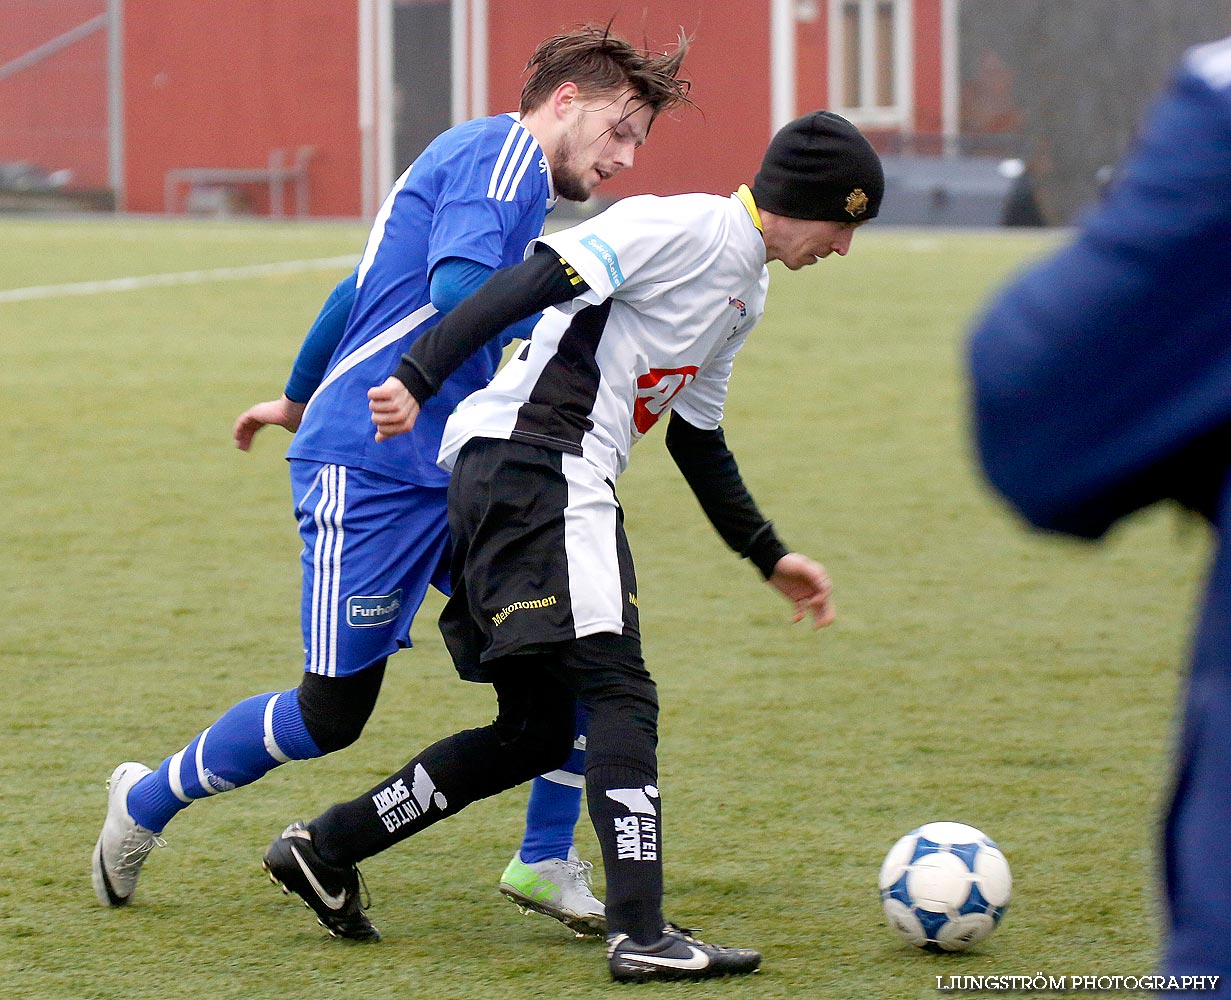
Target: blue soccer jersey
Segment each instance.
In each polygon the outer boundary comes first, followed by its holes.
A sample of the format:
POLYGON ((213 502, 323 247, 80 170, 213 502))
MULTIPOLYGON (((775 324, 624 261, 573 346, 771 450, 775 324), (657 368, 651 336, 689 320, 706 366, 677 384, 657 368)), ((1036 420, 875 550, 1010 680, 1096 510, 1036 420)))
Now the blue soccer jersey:
POLYGON ((367 399, 368 388, 383 383, 416 338, 440 320, 428 294, 432 267, 449 258, 462 258, 496 269, 522 261, 527 244, 542 233, 545 216, 555 203, 550 170, 537 141, 511 114, 471 121, 452 128, 434 140, 397 181, 377 215, 357 272, 357 292, 346 330, 288 451, 288 457, 360 468, 404 482, 424 486, 445 486, 449 477, 435 465, 445 421, 461 399, 487 384, 500 361, 501 343, 490 343, 468 360, 423 409, 412 432, 376 444, 367 399))

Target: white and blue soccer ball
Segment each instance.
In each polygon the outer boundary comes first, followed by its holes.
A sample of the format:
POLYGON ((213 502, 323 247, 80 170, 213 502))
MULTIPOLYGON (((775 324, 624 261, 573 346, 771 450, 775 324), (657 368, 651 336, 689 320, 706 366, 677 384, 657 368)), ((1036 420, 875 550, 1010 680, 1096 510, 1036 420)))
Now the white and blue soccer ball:
POLYGON ((959 952, 989 937, 1003 917, 1011 896, 1012 879, 1006 858, 991 839, 974 827, 956 822, 935 822, 919 827, 897 841, 889 851, 879 873, 879 887, 888 925, 910 944, 932 951, 959 952))

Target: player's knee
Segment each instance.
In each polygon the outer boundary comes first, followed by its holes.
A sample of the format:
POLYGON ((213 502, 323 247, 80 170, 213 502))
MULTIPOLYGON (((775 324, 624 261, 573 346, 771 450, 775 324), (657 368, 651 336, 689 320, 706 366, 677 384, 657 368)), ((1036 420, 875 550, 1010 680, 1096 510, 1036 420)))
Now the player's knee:
POLYGON ((635 766, 653 769, 657 751, 659 706, 656 685, 640 663, 613 663, 595 675, 582 694, 581 701, 588 714, 587 729, 586 767, 605 765, 635 766))
POLYGON ((518 761, 527 778, 559 768, 567 761, 573 751, 574 729, 572 717, 532 716, 518 719, 498 718, 493 725, 505 752, 518 761))
POLYGON ((588 713, 588 729, 585 758, 585 768, 609 765, 637 768, 653 772, 656 767, 658 706, 656 690, 651 680, 646 684, 636 680, 626 685, 618 683, 593 691, 584 703, 588 713))
POLYGON ((345 677, 327 677, 315 674, 305 674, 298 690, 298 700, 305 728, 315 744, 322 754, 329 754, 348 747, 359 738, 374 708, 383 678, 385 663, 383 659, 358 673, 345 677))
POLYGON ((608 633, 598 633, 571 642, 564 655, 577 680, 579 698, 592 719, 595 705, 601 704, 631 708, 640 717, 657 720, 658 704, 656 685, 644 664, 639 640, 633 637, 608 633))

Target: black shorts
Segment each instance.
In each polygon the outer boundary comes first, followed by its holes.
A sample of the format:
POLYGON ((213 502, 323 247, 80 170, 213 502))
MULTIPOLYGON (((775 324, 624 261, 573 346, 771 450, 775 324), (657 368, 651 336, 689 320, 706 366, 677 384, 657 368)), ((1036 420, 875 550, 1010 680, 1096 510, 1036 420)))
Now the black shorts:
POLYGON ((514 441, 477 438, 465 445, 455 463, 448 496, 453 553, 451 568, 453 593, 441 617, 440 628, 459 673, 468 680, 491 681, 484 664, 501 657, 536 652, 547 646, 602 632, 640 638, 635 574, 615 488, 584 458, 514 441))

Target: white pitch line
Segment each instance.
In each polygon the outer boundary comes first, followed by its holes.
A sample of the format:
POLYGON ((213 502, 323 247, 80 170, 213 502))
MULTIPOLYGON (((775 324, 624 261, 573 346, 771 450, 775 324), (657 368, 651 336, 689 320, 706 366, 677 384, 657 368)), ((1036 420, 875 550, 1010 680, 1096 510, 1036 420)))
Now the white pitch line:
POLYGON ((357 258, 353 255, 335 257, 298 260, 171 273, 143 275, 95 281, 24 287, 0 290, 0 303, 25 301, 66 296, 81 296, 170 286, 205 283, 291 273, 326 270, 355 265, 357 258))

